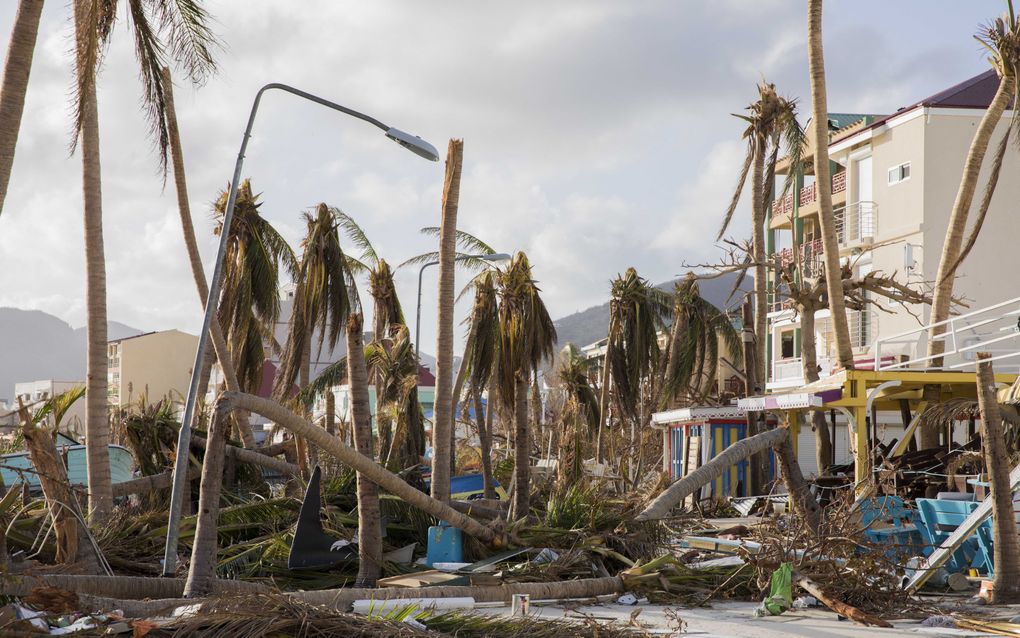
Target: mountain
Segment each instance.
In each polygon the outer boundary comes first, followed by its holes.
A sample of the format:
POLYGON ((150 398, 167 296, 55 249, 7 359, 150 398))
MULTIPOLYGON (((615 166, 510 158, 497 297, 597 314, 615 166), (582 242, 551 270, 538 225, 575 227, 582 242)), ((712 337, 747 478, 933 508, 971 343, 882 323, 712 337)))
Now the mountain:
MULTIPOLYGON (((0 306, 0 399, 13 399, 15 384, 19 382, 47 379, 69 381, 84 380, 86 365, 86 335, 84 327, 76 329, 57 317, 38 310, 25 310, 0 306)), ((140 334, 142 331, 117 322, 108 322, 109 339, 117 339, 140 334)))
MULTIPOLYGON (((609 302, 566 316, 555 321, 559 345, 564 346, 568 343, 573 343, 580 348, 606 337, 609 324, 609 302)), ((702 296, 719 308, 725 308, 739 302, 740 296, 735 294, 730 300, 730 294, 738 278, 736 272, 711 279, 700 280, 698 285, 702 296)), ((657 288, 670 292, 674 289, 674 284, 682 279, 679 278, 656 285, 657 288)), ((751 280, 749 276, 742 285, 741 289, 749 291, 751 287, 751 280)))

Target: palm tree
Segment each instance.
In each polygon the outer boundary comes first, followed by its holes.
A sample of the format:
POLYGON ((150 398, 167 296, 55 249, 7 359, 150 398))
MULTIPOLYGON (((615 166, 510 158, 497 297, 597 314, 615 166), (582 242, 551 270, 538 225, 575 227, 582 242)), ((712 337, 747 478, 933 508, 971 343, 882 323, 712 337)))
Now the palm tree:
POLYGON ((636 437, 638 429, 638 403, 644 382, 656 367, 660 355, 658 332, 662 325, 662 318, 668 311, 665 294, 640 277, 634 268, 628 268, 625 274, 613 280, 610 304, 610 324, 603 368, 600 408, 599 461, 604 457, 604 438, 608 415, 609 387, 612 386, 616 404, 621 410, 621 419, 630 420, 632 427, 632 440, 636 437))
MULTIPOLYGON (((296 286, 290 327, 279 372, 274 382, 274 396, 279 401, 286 399, 289 390, 299 376, 306 377, 310 363, 309 356, 314 335, 318 332, 318 350, 328 343, 330 350, 335 349, 351 309, 349 287, 352 283, 347 259, 342 250, 333 213, 326 204, 320 202, 314 215, 304 213, 307 231, 302 243, 302 256, 297 268, 296 286)), ((307 385, 308 379, 302 378, 301 387, 307 385)))
MULTIPOLYGON (((374 339, 378 342, 385 344, 389 338, 395 335, 406 323, 395 285, 393 271, 389 264, 379 256, 362 229, 349 215, 338 209, 333 209, 333 214, 345 236, 361 250, 361 258, 355 258, 348 254, 346 259, 353 274, 367 274, 370 294, 373 300, 374 339)), ((384 389, 382 384, 376 379, 376 408, 380 455, 385 459, 391 446, 392 436, 391 420, 380 418, 381 395, 384 389)), ((416 385, 413 393, 418 394, 416 385)), ((423 429, 420 437, 424 437, 423 429)))
POLYGON ((814 145, 814 159, 815 187, 819 204, 819 217, 829 306, 836 344, 839 364, 845 369, 853 369, 854 361, 843 291, 838 241, 832 199, 828 146, 828 114, 822 36, 822 0, 808 0, 808 47, 809 67, 812 102, 812 134, 814 145))
MULTIPOLYGON (((749 124, 742 135, 747 141, 747 151, 735 191, 716 239, 722 238, 730 223, 750 171, 751 175, 752 243, 752 257, 754 264, 754 319, 755 349, 757 369, 755 375, 764 379, 766 340, 767 288, 765 248, 765 210, 772 191, 772 183, 781 144, 785 144, 785 150, 791 166, 799 166, 804 142, 804 135, 797 120, 796 101, 778 95, 774 84, 762 82, 758 85, 759 99, 747 107, 750 115, 736 115, 749 124)), ((789 171, 783 192, 791 187, 794 171, 789 171)))
POLYGON ((442 501, 448 501, 450 497, 451 462, 453 452, 451 441, 453 431, 453 399, 452 395, 453 377, 454 306, 456 234, 460 184, 463 161, 463 140, 451 139, 449 143, 443 194, 440 241, 439 246, 439 266, 436 381, 434 405, 433 442, 433 463, 431 481, 431 492, 433 497, 442 501))
MULTIPOLYGON (((108 46, 116 17, 115 3, 74 0, 76 73, 75 102, 75 121, 72 148, 80 142, 82 151, 87 325, 86 414, 86 460, 89 483, 89 513, 97 523, 104 522, 112 510, 112 488, 108 458, 109 426, 107 411, 107 324, 105 258, 102 229, 102 207, 96 79, 102 53, 108 46)), ((207 25, 208 16, 197 0, 185 2, 166 0, 129 0, 128 5, 134 28, 136 56, 140 67, 143 89, 143 104, 159 154, 159 165, 165 172, 168 140, 165 113, 165 98, 160 75, 169 53, 192 81, 201 82, 215 68, 210 49, 216 41, 207 25)))
MULTIPOLYGON (((260 196, 252 192, 250 179, 244 179, 238 190, 223 265, 223 290, 218 315, 236 370, 239 386, 250 392, 256 391, 261 383, 265 356, 262 337, 274 329, 280 310, 280 268, 284 269, 296 278, 297 263, 293 252, 285 240, 260 213, 260 196)), ((221 231, 228 193, 223 190, 214 206, 214 215, 217 221, 213 232, 218 235, 221 231)), ((209 370, 203 370, 202 377, 208 380, 209 370)))
POLYGON ((8 188, 24 106, 42 9, 45 0, 20 0, 13 28, 4 68, 2 85, 0 85, 0 213, 1 215, 8 188))
POLYGON ((532 375, 541 363, 552 356, 556 339, 555 327, 541 298, 526 255, 518 251, 505 271, 496 274, 499 301, 498 316, 498 351, 495 370, 495 385, 504 408, 514 414, 515 474, 515 487, 510 512, 511 518, 523 518, 530 514, 530 442, 528 418, 528 390, 532 375))
MULTIPOLYGON (((935 282, 929 323, 934 324, 948 319, 953 301, 954 273, 963 257, 972 245, 984 214, 980 214, 970 240, 964 243, 964 235, 982 164, 994 131, 1010 103, 1017 104, 1020 97, 1018 78, 1020 74, 1020 22, 1015 13, 1012 0, 1007 0, 1007 13, 982 29, 975 37, 990 52, 989 61, 999 78, 999 86, 976 130, 969 149, 960 183, 950 216, 935 282)), ((939 337, 946 331, 944 326, 931 328, 928 345, 928 355, 933 358, 931 365, 939 368, 942 364, 942 354, 945 350, 945 340, 939 337)), ((1000 167, 1010 129, 1006 130, 996 158, 1000 167)), ((982 206, 985 210, 996 182, 990 180, 982 206)), ((998 169, 993 167, 993 174, 997 179, 998 169)), ((1010 128, 1017 126, 1015 116, 1010 128)))
POLYGON ((380 460, 384 465, 402 469, 420 463, 425 452, 424 417, 417 395, 418 377, 418 366, 413 344, 406 326, 398 326, 394 338, 383 341, 376 341, 366 346, 364 354, 371 375, 375 378, 377 390, 377 413, 380 425, 384 420, 382 415, 387 414, 386 423, 392 421, 396 426, 393 431, 392 441, 380 442, 380 460))
POLYGON ((666 360, 659 407, 665 408, 682 399, 702 400, 708 394, 714 374, 720 359, 719 345, 721 341, 737 366, 742 360, 740 336, 727 314, 702 297, 695 277, 689 272, 684 280, 675 284, 672 309, 673 321, 665 355, 666 360))
MULTIPOLYGON (((166 117, 170 151, 179 210, 186 249, 199 297, 204 309, 208 294, 208 286, 197 243, 190 208, 184 164, 183 152, 174 105, 172 80, 169 68, 164 67, 161 74, 166 100, 166 117)), ((240 391, 236 371, 219 322, 213 322, 210 326, 210 334, 214 349, 209 354, 219 359, 227 389, 231 391, 240 391)), ((254 436, 248 423, 239 419, 236 424, 245 447, 251 449, 255 447, 254 436)), ((207 383, 202 383, 202 396, 207 383)))
POLYGON ((483 480, 483 491, 486 498, 497 498, 492 473, 492 432, 488 425, 490 420, 488 416, 494 408, 491 383, 497 358, 499 343, 499 320, 495 273, 491 270, 486 270, 474 279, 475 296, 470 317, 465 350, 454 398, 459 399, 460 387, 465 381, 469 384, 475 407, 475 422, 478 430, 483 480), (488 387, 490 398, 486 413, 482 405, 482 396, 488 387))

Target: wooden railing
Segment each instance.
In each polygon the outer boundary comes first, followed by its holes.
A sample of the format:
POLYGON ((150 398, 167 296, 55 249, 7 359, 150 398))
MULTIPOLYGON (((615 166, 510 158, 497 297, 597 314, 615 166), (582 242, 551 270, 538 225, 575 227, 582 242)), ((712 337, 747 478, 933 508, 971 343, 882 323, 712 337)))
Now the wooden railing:
MULTIPOLYGON (((793 206, 793 197, 792 193, 774 201, 772 207, 772 215, 777 216, 792 212, 793 206)), ((798 195, 799 199, 799 205, 802 207, 817 201, 817 191, 816 186, 813 182, 811 185, 801 188, 798 195)), ((840 193, 845 191, 847 186, 846 175, 844 170, 833 175, 831 179, 832 187, 831 193, 840 193)))

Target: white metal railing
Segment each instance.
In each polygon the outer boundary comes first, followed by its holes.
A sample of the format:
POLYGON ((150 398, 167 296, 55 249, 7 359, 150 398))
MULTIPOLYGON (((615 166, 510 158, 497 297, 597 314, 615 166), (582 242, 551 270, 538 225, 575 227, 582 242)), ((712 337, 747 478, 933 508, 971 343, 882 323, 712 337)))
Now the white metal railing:
POLYGON ((793 379, 800 379, 803 375, 803 365, 802 358, 796 357, 797 358, 778 359, 773 362, 773 382, 778 382, 787 381, 793 379))
MULTIPOLYGON (((936 357, 917 354, 916 349, 921 348, 925 353, 934 328, 940 328, 944 331, 934 338, 945 343, 945 351, 937 357, 943 357, 942 369, 955 370, 975 367, 977 351, 992 353, 991 361, 1020 357, 1020 296, 994 305, 938 322, 876 340, 875 345, 875 370, 888 370, 908 368, 932 369, 931 362, 936 357), (883 361, 882 350, 905 345, 914 354, 901 361, 893 360, 883 361)), ((1020 372, 1020 362, 1006 368, 1020 372)))
POLYGON ((873 242, 877 225, 877 205, 871 201, 858 201, 833 210, 836 226, 837 237, 840 247, 849 247, 873 242))

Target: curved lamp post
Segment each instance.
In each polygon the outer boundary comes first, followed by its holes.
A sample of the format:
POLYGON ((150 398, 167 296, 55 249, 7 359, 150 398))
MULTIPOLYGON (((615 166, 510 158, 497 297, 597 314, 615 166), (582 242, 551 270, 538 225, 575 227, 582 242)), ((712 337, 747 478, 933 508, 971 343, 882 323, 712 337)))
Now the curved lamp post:
POLYGON ((262 87, 255 96, 239 151, 230 187, 220 235, 220 240, 206 302, 205 311, 178 439, 174 470, 168 527, 163 565, 163 576, 171 576, 175 574, 180 521, 186 481, 192 421, 196 405, 200 371, 205 355, 209 330, 218 306, 222 279, 222 267, 245 153, 261 98, 269 90, 278 89, 367 122, 384 131, 386 136, 415 154, 431 161, 438 161, 439 155, 435 147, 420 138, 387 125, 372 117, 287 85, 278 83, 270 83, 262 87))

